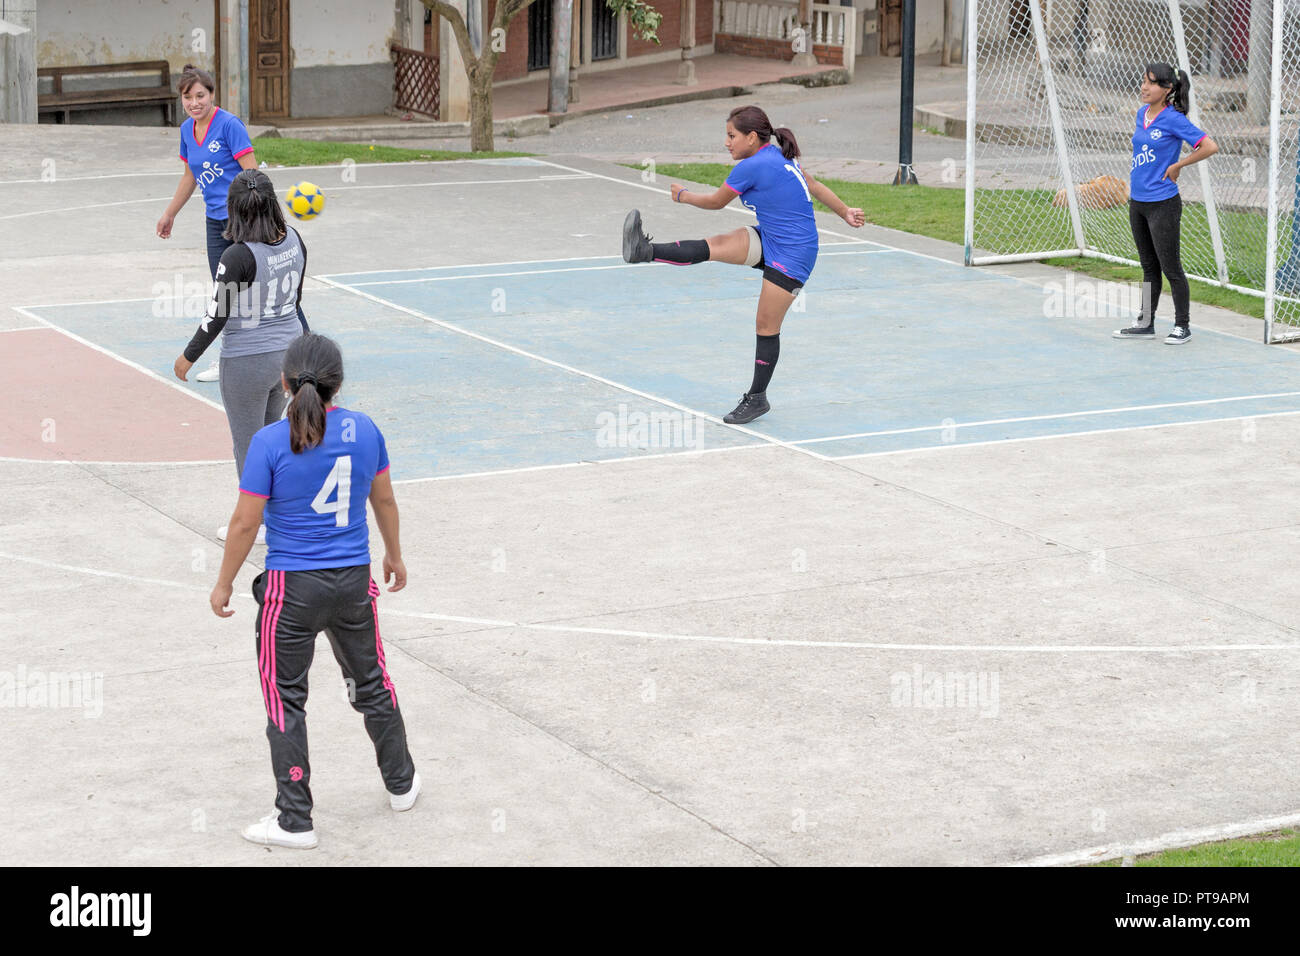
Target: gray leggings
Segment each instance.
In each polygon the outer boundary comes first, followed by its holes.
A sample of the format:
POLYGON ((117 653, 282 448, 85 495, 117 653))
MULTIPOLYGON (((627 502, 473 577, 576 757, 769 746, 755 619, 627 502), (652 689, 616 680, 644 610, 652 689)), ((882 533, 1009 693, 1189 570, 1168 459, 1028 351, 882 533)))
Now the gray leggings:
POLYGON ((232 436, 237 474, 241 477, 248 448, 254 434, 264 426, 275 423, 282 417, 287 403, 281 382, 281 371, 286 350, 276 352, 220 359, 219 380, 222 399, 232 436))

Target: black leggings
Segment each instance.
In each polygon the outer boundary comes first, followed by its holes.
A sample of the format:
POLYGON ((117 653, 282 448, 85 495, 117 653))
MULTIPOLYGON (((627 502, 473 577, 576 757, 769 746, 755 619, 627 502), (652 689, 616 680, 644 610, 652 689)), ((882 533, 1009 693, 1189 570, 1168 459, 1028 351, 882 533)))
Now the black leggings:
POLYGON ((1189 325, 1189 286, 1181 264, 1180 247, 1181 197, 1176 195, 1167 199, 1155 202, 1130 201, 1129 214, 1131 229, 1142 267, 1144 281, 1142 319, 1143 324, 1153 321, 1162 288, 1161 272, 1168 278, 1173 299, 1176 325, 1185 326, 1189 325))

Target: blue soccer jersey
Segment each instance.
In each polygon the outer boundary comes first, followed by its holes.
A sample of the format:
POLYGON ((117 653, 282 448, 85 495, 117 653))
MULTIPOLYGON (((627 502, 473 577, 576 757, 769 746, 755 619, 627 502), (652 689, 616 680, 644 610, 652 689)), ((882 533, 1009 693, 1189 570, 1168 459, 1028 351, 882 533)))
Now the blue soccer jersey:
POLYGON ((204 201, 207 217, 219 220, 228 219, 227 196, 229 187, 241 170, 237 159, 254 150, 242 121, 232 114, 215 107, 202 140, 196 140, 194 117, 189 117, 181 126, 180 157, 190 168, 204 201))
POLYGON ((765 263, 801 283, 806 283, 814 266, 818 249, 818 235, 810 194, 797 159, 787 160, 775 143, 770 143, 753 155, 736 163, 724 184, 739 195, 743 204, 757 214, 765 263))
POLYGON ((370 559, 366 504, 373 478, 390 468, 385 441, 376 425, 367 415, 336 406, 327 410, 325 436, 319 445, 295 454, 290 447, 290 426, 286 419, 259 429, 250 443, 240 484, 241 492, 266 499, 264 518, 268 550, 265 567, 270 570, 305 570, 369 565, 370 559))
POLYGON ((1130 180, 1130 199, 1146 202, 1160 201, 1177 195, 1179 191, 1176 182, 1163 178, 1168 167, 1178 161, 1184 141, 1194 150, 1207 135, 1194 125, 1182 112, 1171 106, 1165 106, 1150 123, 1146 123, 1146 106, 1137 111, 1135 132, 1132 139, 1133 151, 1130 180))

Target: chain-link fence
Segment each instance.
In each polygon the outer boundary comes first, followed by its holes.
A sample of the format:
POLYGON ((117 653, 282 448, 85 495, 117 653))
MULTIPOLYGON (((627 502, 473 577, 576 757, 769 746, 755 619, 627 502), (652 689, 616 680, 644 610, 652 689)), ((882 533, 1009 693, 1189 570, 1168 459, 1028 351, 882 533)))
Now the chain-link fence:
POLYGON ((1148 63, 1168 63, 1189 73, 1193 85, 1189 118, 1219 144, 1220 154, 1183 170, 1177 181, 1183 200, 1181 259, 1188 276, 1264 297, 1275 276, 1267 340, 1300 338, 1300 231, 1293 232, 1300 167, 1297 132, 1300 127, 1300 0, 969 0, 974 51, 969 104, 967 254, 972 263, 1081 254, 1137 264, 1126 204, 1140 81, 1148 63), (1275 241, 1269 256, 1270 217, 1275 241), (1270 158, 1278 165, 1270 184, 1270 158))

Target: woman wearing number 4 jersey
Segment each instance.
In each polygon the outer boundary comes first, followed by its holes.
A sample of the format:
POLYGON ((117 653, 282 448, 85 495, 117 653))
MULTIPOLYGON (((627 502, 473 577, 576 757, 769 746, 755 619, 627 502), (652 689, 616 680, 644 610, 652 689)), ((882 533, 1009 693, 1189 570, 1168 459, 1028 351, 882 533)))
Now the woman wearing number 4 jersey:
POLYGON ((632 209, 624 222, 622 255, 627 262, 659 262, 682 265, 716 261, 759 268, 763 274, 756 318, 757 337, 753 381, 737 407, 722 419, 729 424, 748 424, 771 409, 765 394, 779 356, 781 327, 788 309, 811 276, 818 250, 818 234, 811 201, 815 197, 856 229, 865 224, 863 210, 849 207, 798 164, 799 146, 789 128, 773 128, 765 112, 754 105, 732 109, 726 124, 726 147, 736 163, 724 185, 711 194, 687 192, 678 184, 670 185, 672 200, 711 210, 722 209, 738 196, 746 207, 756 212, 758 227, 748 226, 703 240, 654 243, 643 233, 640 212, 632 209))
MULTIPOLYGON (((245 170, 236 177, 229 190, 227 235, 234 243, 222 253, 212 300, 206 316, 174 366, 174 374, 184 382, 188 371, 215 339, 222 335, 219 385, 232 437, 237 474, 242 474, 249 442, 259 429, 280 419, 287 403, 279 374, 287 348, 304 333, 300 320, 302 283, 306 268, 306 248, 296 230, 286 225, 271 179, 258 170, 245 170)), ((225 540, 227 528, 218 529, 218 538, 225 540)), ((258 543, 265 542, 265 529, 259 530, 258 543)))
POLYGON ((248 555, 263 515, 267 529, 266 570, 254 579, 252 591, 258 605, 256 645, 276 789, 275 812, 244 829, 243 836, 254 843, 305 849, 316 847, 305 719, 309 672, 318 632, 325 631, 348 686, 353 708, 363 715, 393 811, 410 810, 422 788, 407 746, 404 723, 387 669, 376 613, 379 588, 371 576, 366 501, 371 503, 384 542, 383 577, 392 592, 405 587, 406 569, 401 557, 398 516, 384 438, 370 417, 332 403, 343 381, 343 362, 337 344, 321 335, 299 337, 284 354, 280 386, 293 394, 286 419, 262 428, 251 438, 241 478, 239 498, 230 522, 221 571, 209 601, 215 614, 229 618, 234 578, 248 555))

